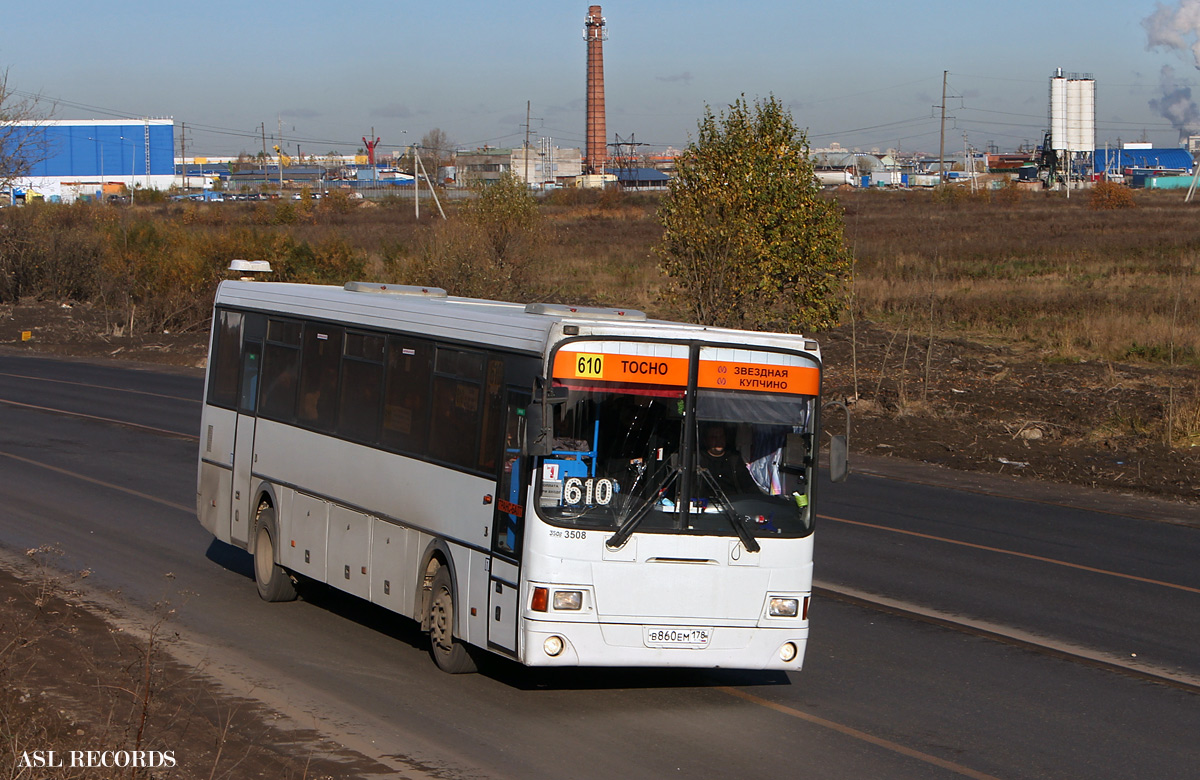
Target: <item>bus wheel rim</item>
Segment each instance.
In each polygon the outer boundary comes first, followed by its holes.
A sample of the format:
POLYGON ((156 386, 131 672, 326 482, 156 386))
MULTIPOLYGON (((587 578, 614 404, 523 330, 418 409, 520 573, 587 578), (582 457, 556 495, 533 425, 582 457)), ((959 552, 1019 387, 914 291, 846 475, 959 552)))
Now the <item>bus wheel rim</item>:
POLYGON ((436 594, 431 607, 431 636, 435 647, 442 652, 449 652, 452 648, 452 639, 449 625, 452 606, 449 602, 450 595, 443 590, 436 594))

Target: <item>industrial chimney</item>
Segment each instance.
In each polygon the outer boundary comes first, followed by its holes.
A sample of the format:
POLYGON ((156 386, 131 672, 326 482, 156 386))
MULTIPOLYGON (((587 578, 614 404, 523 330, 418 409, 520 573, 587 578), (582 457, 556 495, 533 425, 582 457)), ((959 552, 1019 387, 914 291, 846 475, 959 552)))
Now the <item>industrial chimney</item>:
POLYGON ((587 113, 585 165, 587 172, 598 174, 603 173, 607 157, 603 56, 603 41, 607 39, 606 23, 599 5, 591 5, 585 19, 584 38, 587 43, 587 86, 586 91, 587 113))

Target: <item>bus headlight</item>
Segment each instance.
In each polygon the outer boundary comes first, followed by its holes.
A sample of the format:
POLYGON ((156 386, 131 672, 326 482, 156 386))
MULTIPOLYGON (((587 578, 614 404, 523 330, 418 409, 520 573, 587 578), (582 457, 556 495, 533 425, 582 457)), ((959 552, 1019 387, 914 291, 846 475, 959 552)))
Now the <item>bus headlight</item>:
POLYGON ((770 597, 769 606, 769 615, 775 617, 796 617, 798 613, 799 600, 794 598, 770 597))
POLYGON ((582 591, 574 590, 554 591, 553 606, 555 610, 580 610, 582 607, 582 591))
POLYGON ((544 640, 543 647, 545 653, 551 657, 555 657, 562 653, 564 646, 564 640, 558 636, 550 636, 544 640))
POLYGON ((797 654, 797 648, 795 644, 791 642, 787 642, 780 648, 779 655, 782 662, 789 663, 795 659, 797 654))

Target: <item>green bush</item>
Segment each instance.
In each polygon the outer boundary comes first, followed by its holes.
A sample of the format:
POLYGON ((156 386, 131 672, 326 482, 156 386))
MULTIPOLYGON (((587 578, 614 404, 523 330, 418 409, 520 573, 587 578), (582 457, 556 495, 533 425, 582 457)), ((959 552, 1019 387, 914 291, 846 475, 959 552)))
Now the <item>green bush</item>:
POLYGON ((844 240, 842 211, 836 202, 822 198, 813 172, 807 140, 787 110, 774 97, 748 105, 743 96, 718 118, 709 108, 699 125, 699 138, 677 159, 676 174, 660 212, 665 233, 657 251, 673 284, 666 296, 698 323, 742 328, 793 331, 800 328, 820 329, 838 324, 852 259, 844 240))

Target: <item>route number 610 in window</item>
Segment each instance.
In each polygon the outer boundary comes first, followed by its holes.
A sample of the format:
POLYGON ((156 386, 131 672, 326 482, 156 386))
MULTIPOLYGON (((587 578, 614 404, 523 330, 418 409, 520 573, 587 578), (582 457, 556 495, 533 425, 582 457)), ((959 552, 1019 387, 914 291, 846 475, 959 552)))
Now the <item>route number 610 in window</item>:
POLYGON ((590 478, 584 479, 573 477, 565 480, 563 491, 563 500, 565 504, 574 506, 580 504, 605 506, 611 502, 615 491, 615 485, 613 480, 605 478, 590 478))
POLYGON ((604 356, 601 354, 580 354, 577 358, 575 369, 575 373, 576 377, 602 378, 604 374, 604 356))

